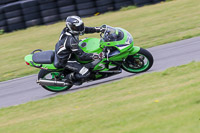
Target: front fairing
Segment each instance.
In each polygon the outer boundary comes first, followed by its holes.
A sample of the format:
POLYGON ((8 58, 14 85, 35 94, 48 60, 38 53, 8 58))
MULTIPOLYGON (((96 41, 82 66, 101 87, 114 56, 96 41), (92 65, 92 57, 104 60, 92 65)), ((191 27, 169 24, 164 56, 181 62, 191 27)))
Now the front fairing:
MULTIPOLYGON (((87 53, 99 53, 103 51, 103 49, 107 49, 107 47, 110 51, 108 52, 107 50, 106 55, 107 53, 106 58, 105 58, 93 69, 96 70, 102 70, 103 68, 103 71, 107 69, 105 68, 104 70, 105 65, 107 61, 114 62, 120 62, 127 58, 130 54, 134 54, 134 53, 138 52, 138 47, 137 49, 133 46, 134 44, 133 39, 130 33, 127 31, 121 28, 115 28, 117 30, 112 30, 113 28, 112 28, 110 33, 115 34, 115 32, 117 36, 118 32, 122 32, 123 33, 123 37, 115 39, 116 38, 111 38, 110 41, 106 39, 104 35, 101 36, 101 39, 93 38, 87 38, 80 41, 79 45, 82 50, 87 53), (118 30, 120 31, 117 31, 118 30)), ((92 61, 90 61, 86 62, 78 60, 81 63, 88 63, 92 61)))
MULTIPOLYGON (((119 39, 115 39, 115 40, 111 38, 110 40, 111 40, 112 41, 108 41, 109 39, 106 38, 105 35, 101 38, 100 43, 101 47, 114 47, 121 53, 127 52, 127 50, 130 50, 133 46, 134 44, 132 36, 129 32, 121 28, 115 28, 116 30, 116 32, 119 32, 123 33, 123 37, 122 37, 119 39)), ((115 35, 115 33, 113 34, 115 35)), ((116 33, 117 34, 119 33, 116 33)))

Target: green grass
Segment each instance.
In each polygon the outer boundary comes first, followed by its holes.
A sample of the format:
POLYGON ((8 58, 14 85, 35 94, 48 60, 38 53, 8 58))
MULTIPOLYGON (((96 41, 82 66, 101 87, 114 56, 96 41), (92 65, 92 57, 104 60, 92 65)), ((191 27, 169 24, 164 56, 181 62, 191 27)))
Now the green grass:
MULTIPOLYGON (((99 26, 103 24, 107 24, 113 26, 121 27, 127 29, 134 37, 135 41, 135 45, 146 48, 180 40, 200 35, 200 22, 199 24, 200 16, 200 0, 174 0, 176 1, 166 2, 154 5, 122 11, 114 12, 107 13, 99 16, 96 16, 84 19, 86 26, 99 26)), ((7 34, 0 35, 0 59, 1 63, 0 70, 0 81, 6 80, 31 74, 38 72, 38 69, 31 68, 25 65, 23 58, 32 51, 39 48, 45 50, 54 49, 56 42, 58 41, 59 35, 65 24, 64 22, 60 22, 53 25, 35 27, 7 34)), ((99 37, 98 33, 91 35, 86 35, 83 37, 99 37)))
POLYGON ((8 108, 0 109, 0 133, 199 133, 200 129, 199 123, 200 121, 200 89, 200 84, 199 80, 200 70, 200 62, 193 62, 189 64, 177 67, 171 68, 163 72, 151 73, 134 77, 132 77, 88 89, 65 95, 60 95, 55 97, 33 102, 30 102, 26 104, 8 108))

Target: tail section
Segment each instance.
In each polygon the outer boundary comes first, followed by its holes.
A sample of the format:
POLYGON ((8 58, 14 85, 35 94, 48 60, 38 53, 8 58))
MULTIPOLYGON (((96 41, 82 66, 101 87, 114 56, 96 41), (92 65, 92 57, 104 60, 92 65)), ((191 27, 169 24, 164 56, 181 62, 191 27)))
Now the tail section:
POLYGON ((36 50, 34 51, 30 54, 26 56, 25 57, 24 59, 27 65, 29 65, 33 67, 44 69, 48 70, 47 69, 53 70, 57 69, 54 65, 54 58, 55 54, 54 51, 48 51, 36 50), (36 53, 35 53, 36 51, 41 51, 36 53))

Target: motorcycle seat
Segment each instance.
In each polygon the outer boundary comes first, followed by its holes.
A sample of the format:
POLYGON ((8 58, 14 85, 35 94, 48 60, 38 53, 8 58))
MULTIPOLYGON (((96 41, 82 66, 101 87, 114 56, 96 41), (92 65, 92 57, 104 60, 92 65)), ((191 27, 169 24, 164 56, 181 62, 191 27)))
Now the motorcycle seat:
POLYGON ((32 56, 33 62, 34 62, 38 64, 52 64, 54 60, 55 52, 53 51, 41 51, 43 52, 38 52, 33 54, 33 58, 32 56))

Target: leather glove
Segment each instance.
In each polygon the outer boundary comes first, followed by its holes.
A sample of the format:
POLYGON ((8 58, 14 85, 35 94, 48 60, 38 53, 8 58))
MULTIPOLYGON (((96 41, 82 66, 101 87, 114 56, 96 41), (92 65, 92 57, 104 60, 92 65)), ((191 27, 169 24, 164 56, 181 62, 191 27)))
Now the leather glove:
POLYGON ((103 59, 105 57, 103 52, 99 53, 100 54, 94 53, 93 56, 93 60, 99 59, 103 59))

